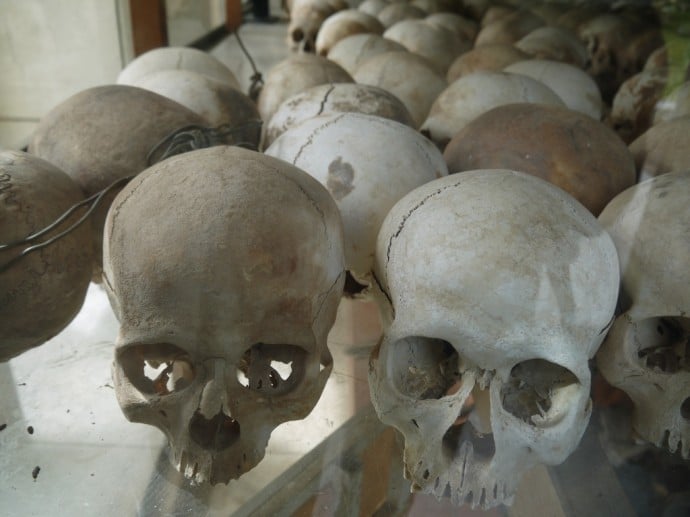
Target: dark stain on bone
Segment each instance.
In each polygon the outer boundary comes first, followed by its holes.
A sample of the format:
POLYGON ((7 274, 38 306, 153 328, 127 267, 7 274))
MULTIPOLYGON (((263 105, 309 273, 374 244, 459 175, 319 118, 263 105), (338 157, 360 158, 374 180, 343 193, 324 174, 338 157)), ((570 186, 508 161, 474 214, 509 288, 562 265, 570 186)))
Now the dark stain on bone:
POLYGON ((344 162, 340 156, 337 159, 331 162, 328 168, 328 174, 327 187, 335 199, 339 201, 349 194, 354 188, 353 184, 354 178, 354 169, 348 162, 344 162))
POLYGON ((35 482, 37 478, 41 469, 40 470, 40 466, 35 466, 32 472, 32 477, 35 482))

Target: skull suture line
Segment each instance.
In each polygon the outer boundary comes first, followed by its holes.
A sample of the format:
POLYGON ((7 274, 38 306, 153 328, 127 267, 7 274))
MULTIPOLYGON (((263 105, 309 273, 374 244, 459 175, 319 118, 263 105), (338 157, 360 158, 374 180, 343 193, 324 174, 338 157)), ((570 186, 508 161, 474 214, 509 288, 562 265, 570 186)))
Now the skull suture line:
POLYGON ((511 502, 521 473, 536 464, 559 464, 575 449, 591 415, 589 359, 594 355, 613 317, 618 290, 618 262, 613 242, 590 213, 566 193, 537 178, 506 170, 479 170, 443 177, 415 189, 393 207, 381 228, 377 242, 376 277, 382 289, 381 303, 384 316, 384 338, 370 360, 370 387, 373 403, 381 420, 401 431, 405 438, 404 462, 414 489, 441 497, 449 492, 454 504, 468 503, 486 508, 511 502))
POLYGON ((174 465, 195 482, 226 483, 254 467, 263 457, 270 432, 282 422, 304 418, 316 404, 333 365, 325 340, 333 323, 344 282, 342 227, 337 208, 325 188, 301 170, 266 155, 238 148, 220 146, 172 157, 142 172, 118 195, 109 212, 104 243, 104 282, 120 324, 113 373, 118 402, 129 420, 156 426, 168 436, 174 465))
POLYGON ((608 382, 626 392, 634 402, 633 429, 639 437, 688 458, 690 454, 690 308, 689 276, 687 262, 690 251, 690 214, 687 209, 690 196, 690 173, 676 173, 657 176, 628 189, 612 200, 600 216, 600 220, 614 240, 620 258, 621 276, 621 307, 624 312, 618 317, 597 355, 597 364, 608 382))

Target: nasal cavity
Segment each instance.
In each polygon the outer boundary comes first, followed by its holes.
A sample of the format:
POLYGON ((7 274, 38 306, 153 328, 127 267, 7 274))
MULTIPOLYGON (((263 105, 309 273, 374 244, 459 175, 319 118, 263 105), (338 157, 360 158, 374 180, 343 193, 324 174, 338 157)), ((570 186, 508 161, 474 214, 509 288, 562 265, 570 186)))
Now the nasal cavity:
POLYGON ((220 412, 208 420, 201 412, 197 410, 191 420, 189 426, 189 431, 191 439, 201 447, 206 450, 221 451, 230 447, 240 438, 240 426, 239 422, 232 418, 221 412, 220 412))

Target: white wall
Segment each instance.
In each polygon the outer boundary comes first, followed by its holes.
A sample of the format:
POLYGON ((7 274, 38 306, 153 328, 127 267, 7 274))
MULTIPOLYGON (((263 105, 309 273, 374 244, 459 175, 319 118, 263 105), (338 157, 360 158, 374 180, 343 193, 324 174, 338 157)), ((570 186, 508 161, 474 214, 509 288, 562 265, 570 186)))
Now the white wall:
POLYGON ((0 0, 0 148, 18 148, 25 144, 31 131, 41 117, 53 107, 75 93, 92 86, 113 83, 131 51, 131 43, 121 43, 121 34, 127 34, 129 23, 126 0, 0 0))

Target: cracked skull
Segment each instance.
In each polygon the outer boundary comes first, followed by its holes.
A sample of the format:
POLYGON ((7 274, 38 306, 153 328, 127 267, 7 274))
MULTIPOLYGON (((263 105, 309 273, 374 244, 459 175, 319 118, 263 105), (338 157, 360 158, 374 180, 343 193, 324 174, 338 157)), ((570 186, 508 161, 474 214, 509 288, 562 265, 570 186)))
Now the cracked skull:
POLYGON ((349 281, 346 288, 349 294, 358 294, 361 288, 369 286, 378 230, 388 211, 400 198, 415 188, 436 178, 447 175, 448 170, 441 154, 430 142, 412 128, 389 119, 358 113, 332 113, 308 119, 290 128, 277 138, 266 150, 266 154, 282 159, 306 171, 324 185, 336 201, 343 221, 345 245, 345 262, 348 272, 358 285, 354 286, 349 281))
POLYGON ((690 454, 690 301, 687 259, 690 250, 690 218, 686 207, 690 196, 690 173, 673 173, 655 177, 630 188, 614 198, 600 216, 600 221, 612 236, 620 257, 621 275, 621 315, 617 317, 612 329, 597 355, 597 365, 608 382, 627 393, 634 402, 633 429, 640 438, 688 458, 690 454))
POLYGON ((104 284, 120 324, 113 371, 117 399, 128 420, 156 426, 169 437, 172 464, 194 482, 227 483, 253 468, 263 457, 271 431, 282 422, 305 418, 318 400, 333 365, 325 340, 335 317, 344 282, 342 232, 338 210, 327 191, 306 173, 279 160, 240 148, 219 146, 169 158, 139 175, 117 196, 108 215, 104 247, 104 284))
POLYGON ((592 215, 569 195, 538 178, 507 170, 475 170, 435 180, 411 192, 393 207, 383 224, 377 242, 376 269, 385 334, 371 358, 369 379, 373 405, 382 421, 397 428, 405 437, 404 459, 406 474, 415 490, 450 497, 452 502, 487 508, 511 502, 522 472, 537 464, 560 464, 576 447, 591 415, 589 359, 594 355, 613 317, 618 287, 618 264, 614 244, 592 215))

